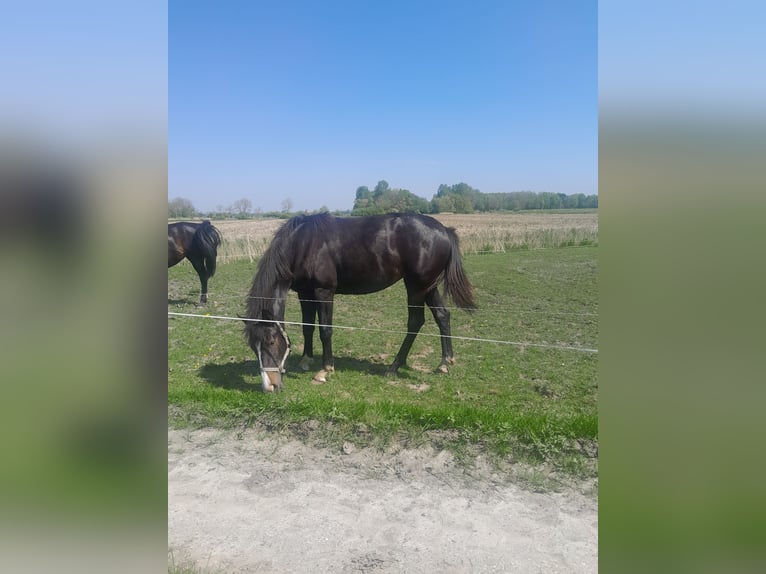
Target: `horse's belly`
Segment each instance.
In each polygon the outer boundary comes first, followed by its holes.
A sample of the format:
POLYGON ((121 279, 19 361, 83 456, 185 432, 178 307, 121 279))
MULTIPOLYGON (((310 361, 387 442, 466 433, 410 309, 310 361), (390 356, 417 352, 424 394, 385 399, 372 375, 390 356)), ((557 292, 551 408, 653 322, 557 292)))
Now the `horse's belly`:
POLYGON ((359 275, 341 276, 338 277, 338 284, 336 289, 336 293, 341 294, 355 294, 359 295, 377 292, 387 288, 399 281, 402 275, 386 275, 364 276, 359 275))
POLYGON ((178 263, 184 258, 185 254, 173 243, 169 242, 168 249, 168 267, 172 267, 178 263))

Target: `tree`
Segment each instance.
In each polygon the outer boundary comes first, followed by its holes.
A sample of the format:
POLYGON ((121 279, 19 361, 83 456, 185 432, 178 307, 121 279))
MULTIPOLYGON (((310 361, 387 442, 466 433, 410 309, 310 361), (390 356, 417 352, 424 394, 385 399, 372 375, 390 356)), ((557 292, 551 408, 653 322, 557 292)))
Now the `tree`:
POLYGON ((473 213, 473 205, 469 196, 463 195, 453 195, 452 198, 455 213, 473 213))
POLYGON ((439 185, 437 192, 433 199, 438 201, 432 204, 432 208, 438 211, 453 211, 457 213, 471 213, 476 209, 481 209, 477 202, 480 192, 469 185, 462 182, 451 186, 444 184, 439 185))
POLYGON ((473 188, 469 185, 465 183, 461 182, 453 186, 452 192, 456 194, 466 196, 470 196, 478 191, 473 188))
POLYGON ((190 200, 178 197, 173 199, 168 202, 168 217, 173 218, 191 218, 197 213, 195 208, 190 200))
POLYGON ((354 206, 351 213, 355 215, 371 215, 395 212, 404 212, 427 213, 429 209, 429 202, 406 189, 396 188, 391 188, 386 180, 380 180, 371 194, 366 186, 361 186, 357 188, 354 206))
POLYGON ((291 210, 293 206, 293 202, 290 198, 286 198, 282 201, 281 205, 282 207, 282 211, 289 213, 291 210))
POLYGON ((454 212, 454 205, 452 199, 448 194, 443 196, 434 198, 431 203, 431 213, 454 212))
POLYGON ((249 199, 243 198, 236 201, 232 204, 232 209, 238 216, 242 217, 246 217, 251 212, 252 208, 252 203, 249 199))
POLYGON ((390 189, 388 182, 384 180, 380 180, 377 184, 373 192, 373 197, 376 199, 383 195, 390 189))
POLYGON ((581 208, 585 207, 585 195, 582 193, 577 193, 572 196, 573 198, 574 203, 573 207, 577 208, 581 208))

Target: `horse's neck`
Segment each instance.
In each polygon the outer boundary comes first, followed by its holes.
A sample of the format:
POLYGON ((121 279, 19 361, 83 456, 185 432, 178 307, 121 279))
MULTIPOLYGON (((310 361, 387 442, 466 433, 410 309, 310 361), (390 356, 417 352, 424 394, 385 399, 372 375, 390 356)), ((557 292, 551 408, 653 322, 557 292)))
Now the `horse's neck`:
POLYGON ((287 293, 288 295, 289 284, 277 284, 274 289, 273 296, 270 301, 265 301, 265 307, 269 309, 277 321, 284 321, 287 293))

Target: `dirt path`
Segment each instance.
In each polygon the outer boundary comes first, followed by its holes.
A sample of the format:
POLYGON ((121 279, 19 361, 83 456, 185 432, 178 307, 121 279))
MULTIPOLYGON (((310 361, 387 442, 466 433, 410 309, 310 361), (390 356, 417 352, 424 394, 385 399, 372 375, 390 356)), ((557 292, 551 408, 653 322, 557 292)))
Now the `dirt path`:
POLYGON ((597 571, 597 497, 578 493, 536 494, 508 484, 485 469, 477 471, 478 479, 472 479, 454 465, 450 454, 426 449, 386 455, 364 449, 336 454, 308 447, 300 443, 256 434, 214 430, 194 431, 172 430, 168 432, 168 548, 176 564, 190 563, 203 572, 250 573, 369 573, 402 572, 415 574, 508 572, 519 573, 589 573, 597 571))

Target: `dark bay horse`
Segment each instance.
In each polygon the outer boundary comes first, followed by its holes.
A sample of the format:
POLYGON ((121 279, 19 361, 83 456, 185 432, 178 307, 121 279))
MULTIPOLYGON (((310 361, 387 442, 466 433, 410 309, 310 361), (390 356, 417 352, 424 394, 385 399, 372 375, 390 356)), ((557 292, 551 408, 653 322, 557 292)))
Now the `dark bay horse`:
POLYGON ((204 305, 207 301, 207 287, 208 279, 214 275, 216 268, 217 249, 221 241, 220 232, 206 219, 201 223, 180 222, 168 224, 168 268, 178 263, 185 258, 189 260, 199 277, 201 285, 201 292, 199 305, 204 305))
POLYGON ((317 314, 319 321, 319 334, 323 349, 322 369, 314 377, 315 382, 326 382, 326 374, 334 370, 331 335, 334 294, 368 294, 382 290, 403 279, 407 290, 408 314, 407 335, 387 373, 393 374, 404 364, 417 334, 424 323, 424 303, 430 308, 441 334, 442 357, 439 370, 447 373, 447 365, 454 363, 450 330, 450 314, 436 286, 443 281, 446 293, 459 308, 475 310, 472 288, 463 269, 456 232, 430 217, 416 214, 396 214, 362 217, 338 218, 327 214, 292 217, 279 229, 259 263, 247 301, 246 318, 263 321, 245 321, 245 334, 249 345, 258 356, 264 391, 281 390, 285 362, 291 347, 283 326, 287 293, 290 288, 297 293, 301 302, 304 342, 304 349, 301 367, 306 370, 313 355, 313 336, 317 314))

